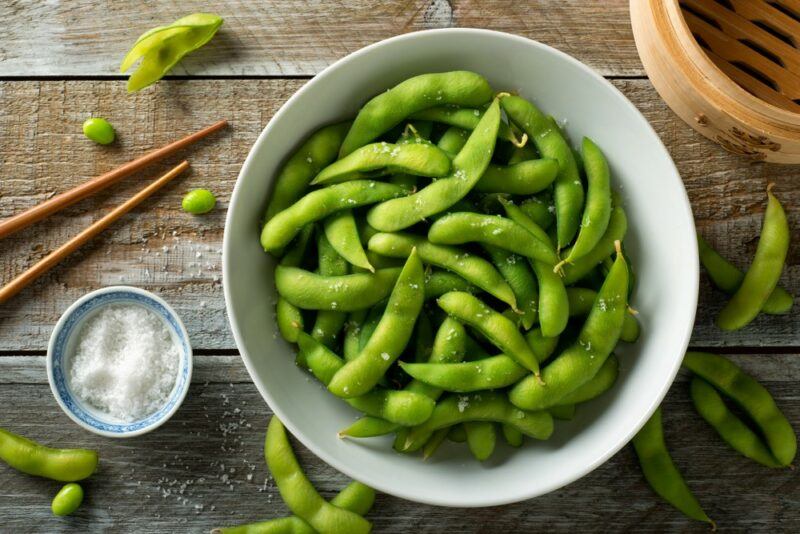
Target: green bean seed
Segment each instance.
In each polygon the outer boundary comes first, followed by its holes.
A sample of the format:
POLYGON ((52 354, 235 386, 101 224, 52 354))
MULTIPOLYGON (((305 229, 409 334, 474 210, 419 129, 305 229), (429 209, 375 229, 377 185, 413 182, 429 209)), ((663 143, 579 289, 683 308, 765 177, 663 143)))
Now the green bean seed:
POLYGON ((63 516, 70 515, 76 511, 83 502, 84 494, 83 488, 78 483, 67 483, 56 495, 51 504, 51 509, 54 515, 59 516, 63 516))
MULTIPOLYGON (((733 295, 741 285, 745 275, 736 267, 723 257, 706 242, 699 233, 697 235, 700 261, 708 274, 711 281, 716 287, 729 294, 733 295)), ((794 297, 782 287, 776 287, 765 302, 761 311, 768 314, 785 314, 793 307, 794 297)))
POLYGON ((112 143, 115 139, 115 131, 112 125, 105 119, 96 117, 86 119, 82 126, 84 135, 89 139, 101 145, 107 145, 112 143))
POLYGON ((270 421, 266 435, 264 452, 266 461, 283 500, 291 511, 306 522, 314 529, 321 532, 369 533, 371 529, 370 523, 356 513, 337 507, 323 499, 303 473, 293 452, 283 425, 277 417, 273 416, 270 421))
POLYGON ((687 352, 682 363, 685 367, 708 382, 741 407, 754 422, 764 437, 770 450, 777 461, 784 466, 790 465, 795 456, 797 448, 796 435, 789 422, 777 406, 773 398, 763 386, 727 359, 713 354, 697 352, 687 352))
POLYGON ((584 193, 577 165, 571 149, 559 130, 531 103, 520 97, 508 95, 501 98, 501 105, 512 123, 526 133, 536 146, 542 157, 556 159, 559 163, 559 173, 555 180, 555 199, 558 249, 566 247, 572 240, 578 230, 584 198, 584 193))
POLYGON ((510 400, 518 407, 529 410, 546 408, 560 404, 564 397, 594 377, 616 346, 627 309, 628 268, 617 241, 617 256, 614 264, 596 298, 591 311, 579 333, 578 339, 542 370, 542 377, 539 382, 531 377, 523 378, 509 393, 510 400))
POLYGON ((462 150, 453 158, 451 172, 447 177, 436 180, 419 191, 401 199, 387 200, 370 209, 367 215, 367 222, 376 229, 386 232, 401 230, 422 221, 428 217, 446 210, 469 193, 489 165, 494 149, 494 145, 500 118, 499 104, 495 100, 484 115, 478 127, 473 131, 462 150))
POLYGON ((283 166, 275 181, 266 211, 265 220, 270 220, 274 215, 290 206, 301 198, 313 178, 324 168, 337 159, 340 146, 351 124, 346 122, 324 127, 314 133, 294 152, 283 166))
POLYGON ((333 248, 352 265, 374 272, 374 267, 370 264, 360 240, 358 230, 352 210, 341 210, 329 216, 323 221, 324 231, 327 238, 333 248))
POLYGON ((206 189, 194 189, 185 194, 182 200, 182 209, 188 213, 198 215, 210 212, 216 206, 216 199, 212 192, 206 189))
POLYGON ((483 461, 489 458, 494 450, 496 443, 496 433, 494 424, 492 422, 478 421, 466 422, 463 425, 466 435, 466 440, 469 450, 478 461, 483 461))
POLYGON ((350 398, 362 395, 370 391, 404 350, 412 334, 415 323, 424 303, 424 273, 422 263, 415 248, 409 256, 392 292, 383 316, 367 344, 356 358, 346 363, 332 378, 328 386, 329 391, 340 398, 350 398))
POLYGON ((354 180, 310 192, 292 205, 278 213, 264 225, 261 235, 261 244, 265 251, 271 252, 286 246, 305 225, 323 219, 339 210, 350 209, 404 195, 406 190, 394 185, 368 180, 354 180))
POLYGON ((487 215, 468 212, 456 212, 447 215, 437 220, 430 228, 428 234, 428 240, 435 244, 455 245, 473 242, 492 245, 544 263, 553 266, 558 262, 558 258, 554 250, 549 245, 531 236, 526 229, 512 220, 498 215, 487 215))
POLYGON ((98 461, 98 455, 96 451, 84 449, 55 449, 43 446, 28 439, 0 428, 0 458, 10 466, 25 473, 64 482, 72 482, 82 480, 93 474, 97 467, 98 461))
POLYGON ((423 237, 402 233, 380 233, 375 235, 369 240, 368 248, 373 251, 386 256, 395 257, 407 257, 415 246, 423 263, 447 269, 514 308, 517 306, 513 291, 500 274, 490 263, 482 258, 455 247, 433 244, 423 237))
POLYGON ((670 456, 664 440, 662 424, 661 409, 659 408, 632 440, 637 455, 644 475, 652 489, 666 501, 690 518, 709 523, 714 528, 714 523, 706 514, 686 484, 670 456))
POLYGON ((771 191, 773 183, 767 188, 768 203, 755 256, 739 288, 717 318, 717 325, 724 330, 737 330, 749 324, 759 313, 776 287, 783 269, 790 242, 790 233, 786 215, 780 203, 771 191))
POLYGON ((303 309, 342 311, 353 311, 370 307, 389 295, 400 273, 400 268, 380 269, 373 273, 360 273, 341 276, 325 277, 302 269, 278 265, 275 270, 275 282, 278 293, 290 303, 303 309))
POLYGON ((490 165, 476 184, 474 189, 479 192, 513 194, 511 195, 530 195, 543 191, 552 184, 559 170, 559 163, 553 159, 537 159, 524 161, 508 166, 490 165))
POLYGON ((523 257, 501 248, 490 245, 483 245, 493 263, 505 279, 515 295, 517 306, 521 312, 518 320, 527 331, 538 319, 538 290, 535 276, 528 264, 523 257))
POLYGON ((538 361, 525 339, 512 321, 489 307, 471 294, 463 292, 451 292, 444 295, 437 300, 438 305, 447 313, 461 322, 469 325, 476 329, 496 346, 522 366, 538 375, 539 371, 538 361))
POLYGON ((781 467, 760 437, 727 407, 722 397, 712 385, 700 378, 694 377, 691 382, 691 396, 695 409, 701 416, 734 450, 751 459, 768 467, 781 467))
POLYGON ((454 105, 459 106, 479 106, 491 101, 493 92, 488 82, 480 75, 466 71, 453 71, 415 76, 406 80, 373 98, 361 108, 340 150, 340 157, 346 156, 358 148, 372 141, 418 111, 436 106, 454 105))
POLYGON ((511 404, 503 393, 485 391, 485 392, 449 396, 438 402, 432 416, 421 424, 411 429, 403 449, 406 452, 415 451, 422 447, 434 431, 461 423, 475 421, 483 421, 509 424, 531 438, 543 440, 548 439, 553 432, 553 419, 547 412, 532 412, 518 409, 511 404))

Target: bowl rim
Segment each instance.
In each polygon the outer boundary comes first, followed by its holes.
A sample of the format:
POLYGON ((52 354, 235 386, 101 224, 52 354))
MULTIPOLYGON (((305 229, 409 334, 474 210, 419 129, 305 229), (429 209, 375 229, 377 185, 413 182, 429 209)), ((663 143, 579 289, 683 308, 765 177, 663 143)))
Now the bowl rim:
MULTIPOLYGON (((159 427, 169 420, 180 407, 187 396, 191 381, 193 369, 193 351, 187 329, 177 312, 162 298, 149 291, 131 286, 117 285, 102 288, 89 292, 76 300, 64 311, 54 327, 49 340, 46 358, 46 368, 49 386, 54 397, 62 411, 73 421, 85 429, 102 436, 116 438, 128 438, 146 434, 159 427), (138 429, 118 432, 101 429, 76 416, 72 409, 67 406, 59 390, 55 380, 53 359, 56 345, 59 335, 72 315, 85 303, 109 293, 126 293, 140 296, 155 302, 165 309, 172 318, 181 338, 185 358, 180 359, 186 363, 177 371, 181 373, 185 367, 185 379, 179 389, 170 395, 167 402, 175 400, 171 408, 150 424, 138 429)), ((102 303, 97 308, 109 305, 111 303, 102 303)), ((75 330, 69 336, 75 335, 75 330)))
POLYGON ((680 368, 682 358, 676 358, 669 373, 669 379, 637 422, 625 433, 617 438, 614 444, 604 450, 592 461, 575 470, 571 476, 561 480, 544 483, 535 489, 520 492, 514 496, 493 497, 489 494, 482 500, 463 503, 449 498, 422 498, 412 493, 396 489, 378 476, 363 476, 319 447, 292 420, 287 419, 256 372, 250 356, 241 347, 245 346, 242 334, 238 326, 239 319, 231 303, 230 279, 234 268, 230 236, 233 215, 242 192, 241 179, 251 172, 255 155, 266 147, 266 139, 278 121, 309 87, 324 82, 332 70, 343 63, 353 61, 377 48, 396 42, 415 39, 428 34, 447 34, 486 35, 516 41, 544 50, 577 67, 602 84, 633 111, 641 127, 649 131, 666 156, 674 178, 679 184, 684 202, 682 208, 687 212, 690 225, 688 239, 694 254, 693 267, 686 282, 690 289, 691 310, 683 332, 676 332, 684 353, 689 344, 696 314, 699 285, 699 272, 696 231, 690 202, 678 170, 665 145, 651 124, 629 99, 607 79, 575 58, 553 47, 526 37, 505 32, 476 28, 444 28, 410 32, 375 42, 341 58, 325 68, 299 89, 278 109, 259 135, 249 152, 240 171, 229 202, 223 238, 223 287, 229 324, 241 358, 255 386, 270 408, 296 438, 316 456, 330 466, 351 478, 359 480, 382 492, 410 501, 439 506, 454 507, 488 507, 515 503, 550 493, 582 478, 604 463, 625 446, 653 414, 669 390, 680 368))

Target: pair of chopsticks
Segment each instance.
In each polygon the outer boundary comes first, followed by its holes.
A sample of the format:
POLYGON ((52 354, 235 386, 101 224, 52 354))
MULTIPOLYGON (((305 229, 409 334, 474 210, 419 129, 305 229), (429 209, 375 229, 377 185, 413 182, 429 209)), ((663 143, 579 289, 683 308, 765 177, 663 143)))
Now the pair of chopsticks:
MULTIPOLYGON (((23 212, 0 221, 0 239, 26 227, 111 185, 139 170, 166 157, 227 126, 227 121, 223 120, 129 162, 109 172, 94 178, 70 190, 56 196, 23 212)), ((95 222, 0 289, 0 303, 5 302, 49 270, 74 251, 107 228, 113 223, 183 172, 190 166, 185 160, 179 164, 103 217, 95 222)))

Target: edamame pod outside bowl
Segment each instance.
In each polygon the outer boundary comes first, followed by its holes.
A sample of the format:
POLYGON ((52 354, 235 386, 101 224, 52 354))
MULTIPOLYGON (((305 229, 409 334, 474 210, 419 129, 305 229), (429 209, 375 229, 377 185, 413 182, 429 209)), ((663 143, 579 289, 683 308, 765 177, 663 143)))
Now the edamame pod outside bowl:
POLYGON ((676 375, 691 334, 696 309, 699 273, 696 238, 691 208, 679 174, 657 134, 631 102, 608 81, 570 56, 547 46, 519 36, 477 29, 442 29, 406 34, 377 43, 345 57, 323 71, 292 96, 269 122, 251 150, 241 170, 228 211, 224 240, 224 289, 232 331, 246 367, 264 399, 292 433, 317 456, 344 474, 386 493, 409 500, 443 506, 472 507, 500 505, 540 496, 577 480, 605 462, 631 439, 660 403, 676 375), (637 270, 637 285, 631 300, 638 310, 643 333, 637 343, 619 348, 620 374, 617 384, 602 397, 578 410, 573 421, 558 422, 553 436, 547 441, 526 440, 525 446, 515 449, 499 444, 494 456, 482 463, 473 461, 467 448, 446 442, 432 458, 398 454, 392 448, 392 435, 359 441, 338 439, 337 432, 349 426, 358 414, 295 365, 294 348, 282 340, 273 316, 277 295, 273 282, 274 259, 259 246, 260 223, 278 170, 295 148, 317 128, 353 117, 366 100, 416 74, 468 69, 486 77, 495 91, 514 91, 537 104, 544 112, 561 120, 574 143, 587 135, 601 146, 610 164, 614 187, 622 193, 629 221, 625 250, 637 270))

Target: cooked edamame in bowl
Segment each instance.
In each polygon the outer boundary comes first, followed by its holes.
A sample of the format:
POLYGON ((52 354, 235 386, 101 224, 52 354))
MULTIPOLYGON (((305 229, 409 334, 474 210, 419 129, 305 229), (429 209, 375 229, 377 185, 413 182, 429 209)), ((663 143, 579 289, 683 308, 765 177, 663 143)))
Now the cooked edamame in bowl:
POLYGON ((601 464, 624 445, 654 412, 677 372, 693 325, 698 275, 696 243, 690 208, 680 178, 660 140, 634 106, 604 79, 570 57, 533 41, 497 32, 458 29, 421 32, 384 41, 342 59, 307 84, 272 118, 247 158, 232 198, 225 233, 224 282, 230 322, 247 368, 265 399, 296 437, 321 458, 358 481, 403 498, 448 506, 488 506, 532 498, 567 484, 601 464))

